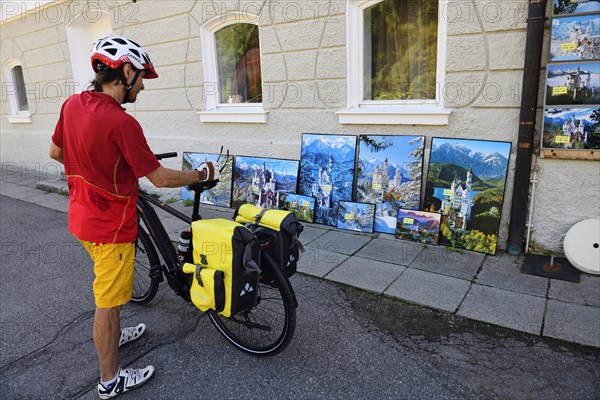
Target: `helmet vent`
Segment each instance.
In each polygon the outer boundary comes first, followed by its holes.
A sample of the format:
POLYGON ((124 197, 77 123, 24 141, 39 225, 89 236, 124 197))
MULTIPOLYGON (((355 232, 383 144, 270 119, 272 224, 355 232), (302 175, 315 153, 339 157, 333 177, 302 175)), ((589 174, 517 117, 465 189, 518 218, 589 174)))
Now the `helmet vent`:
POLYGON ((113 38, 112 40, 118 43, 123 45, 127 45, 127 42, 124 40, 120 38, 113 38))
POLYGON ((143 57, 146 63, 152 65, 151 61, 149 59, 146 55, 147 54, 142 54, 143 57))
POLYGON ((138 57, 140 57, 140 53, 135 49, 132 48, 128 49, 138 57))
POLYGON ((114 56, 117 52, 117 49, 115 48, 109 48, 111 49, 106 49, 104 50, 114 56))
POLYGON ((114 44, 109 41, 105 41, 107 42, 103 43, 101 47, 103 48, 109 46, 114 46, 112 45, 114 44))
POLYGON ((129 41, 133 44, 138 47, 143 47, 141 46, 132 40, 130 38, 129 41))

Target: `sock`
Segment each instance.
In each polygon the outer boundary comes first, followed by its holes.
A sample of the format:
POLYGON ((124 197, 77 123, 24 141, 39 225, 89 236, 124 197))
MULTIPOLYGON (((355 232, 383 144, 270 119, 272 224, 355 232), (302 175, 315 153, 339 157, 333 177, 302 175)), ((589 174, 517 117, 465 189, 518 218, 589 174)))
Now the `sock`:
POLYGON ((100 383, 104 388, 108 390, 112 389, 112 388, 117 381, 119 374, 119 372, 117 372, 117 373, 113 379, 109 381, 101 381, 100 383))

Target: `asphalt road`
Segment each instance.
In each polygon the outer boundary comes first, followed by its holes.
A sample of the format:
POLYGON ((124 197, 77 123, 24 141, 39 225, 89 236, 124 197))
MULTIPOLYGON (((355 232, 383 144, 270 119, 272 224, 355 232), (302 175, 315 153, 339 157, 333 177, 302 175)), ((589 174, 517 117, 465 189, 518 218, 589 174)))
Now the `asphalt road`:
MULTIPOLYGON (((600 399, 600 350, 497 328, 296 274, 292 279, 299 301, 297 330, 291 345, 278 356, 260 359, 243 354, 225 342, 202 313, 173 294, 167 286, 161 286, 156 298, 147 306, 126 305, 121 314, 125 326, 145 322, 149 329, 141 339, 120 349, 121 366, 142 366, 153 364, 157 369, 155 377, 144 386, 124 395, 123 399, 530 399, 600 399)), ((93 275, 88 255, 66 229, 66 214, 0 196, 0 229, 1 251, 0 274, 0 399, 96 399, 97 361, 91 336, 94 307, 91 286, 93 275)))

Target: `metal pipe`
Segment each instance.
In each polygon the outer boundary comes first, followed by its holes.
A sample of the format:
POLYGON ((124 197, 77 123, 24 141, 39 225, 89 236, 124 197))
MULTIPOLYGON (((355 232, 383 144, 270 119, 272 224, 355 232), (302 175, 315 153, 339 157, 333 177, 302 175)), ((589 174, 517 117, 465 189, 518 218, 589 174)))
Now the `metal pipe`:
POLYGON ((510 255, 517 255, 522 252, 524 239, 527 214, 527 204, 531 172, 532 154, 539 86, 544 29, 547 0, 530 0, 529 5, 527 34, 522 92, 522 96, 516 157, 515 169, 507 250, 510 255))
POLYGON ((527 234, 525 244, 525 254, 528 254, 529 250, 530 236, 531 236, 532 220, 534 201, 536 187, 537 181, 538 183, 537 176, 538 169, 537 160, 536 156, 536 164, 533 169, 533 176, 531 182, 532 186, 531 187, 531 194, 529 202, 529 215, 527 227, 527 234))

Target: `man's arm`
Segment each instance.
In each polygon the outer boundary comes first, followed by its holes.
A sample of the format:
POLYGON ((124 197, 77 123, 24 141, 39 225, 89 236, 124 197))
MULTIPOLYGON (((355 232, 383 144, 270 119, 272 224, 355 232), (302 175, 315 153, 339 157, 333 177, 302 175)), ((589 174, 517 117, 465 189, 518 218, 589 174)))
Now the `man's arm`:
POLYGON ((152 183, 152 184, 158 188, 166 187, 167 188, 175 188, 193 184, 205 179, 205 174, 197 170, 185 171, 177 170, 159 166, 158 168, 146 176, 152 183))
POLYGON ((50 148, 49 154, 50 158, 51 158, 57 161, 62 164, 63 164, 63 149, 57 146, 52 141, 50 148))

